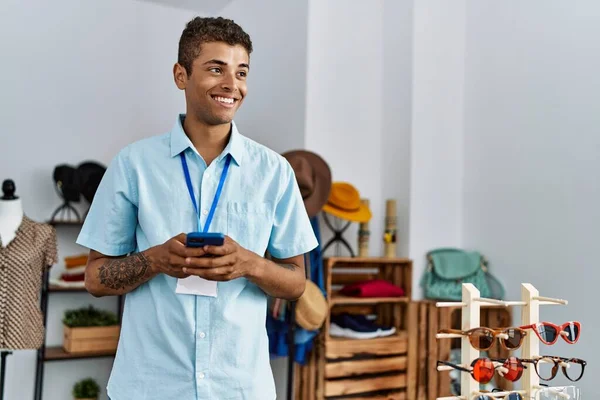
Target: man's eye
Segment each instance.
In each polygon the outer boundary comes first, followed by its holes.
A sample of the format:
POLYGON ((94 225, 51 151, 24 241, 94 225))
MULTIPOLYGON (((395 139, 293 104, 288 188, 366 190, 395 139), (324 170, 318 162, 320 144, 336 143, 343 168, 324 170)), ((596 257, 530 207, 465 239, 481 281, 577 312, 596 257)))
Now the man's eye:
POLYGON ((239 74, 241 77, 245 77, 247 76, 247 72, 243 71, 240 71, 239 74))
POLYGON ((221 71, 221 69, 217 67, 213 67, 215 68, 211 68, 209 71, 217 73, 220 73, 221 71))

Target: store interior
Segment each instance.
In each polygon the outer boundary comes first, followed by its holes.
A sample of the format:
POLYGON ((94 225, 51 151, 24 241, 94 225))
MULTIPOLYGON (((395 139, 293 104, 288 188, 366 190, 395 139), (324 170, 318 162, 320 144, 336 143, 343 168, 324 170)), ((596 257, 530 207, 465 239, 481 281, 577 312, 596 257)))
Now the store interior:
MULTIPOLYGON (((0 3, 1 80, 0 137, 0 210, 18 210, 47 236, 9 256, 10 247, 0 245, 0 308, 24 303, 35 293, 36 310, 44 322, 44 331, 28 332, 26 344, 2 343, 0 400, 65 400, 90 391, 96 400, 107 400, 106 388, 119 335, 122 296, 95 297, 86 292, 83 279, 88 254, 75 241, 106 166, 120 149, 136 140, 170 131, 175 116, 185 110, 185 100, 174 84, 172 70, 181 29, 195 15, 228 17, 248 31, 254 44, 247 98, 235 118, 236 126, 245 135, 288 158, 293 168, 303 162, 315 171, 330 195, 309 214, 320 245, 310 253, 305 294, 296 302, 270 299, 266 325, 278 400, 364 399, 395 400, 466 399, 481 390, 481 399, 599 399, 600 393, 593 379, 599 375, 600 342, 592 336, 600 321, 592 300, 600 278, 594 264, 600 214, 600 183, 595 176, 600 167, 600 41, 600 3, 592 1, 384 0, 367 1, 185 0, 27 0, 0 3), (487 384, 459 368, 482 356, 496 360, 487 384), (27 287, 18 287, 21 276, 5 272, 28 254, 27 287), (103 320, 92 341, 85 339, 89 320, 103 320)), ((11 240, 11 220, 0 212, 0 244, 11 240)), ((1 316, 0 325, 24 314, 8 307, 1 316)))

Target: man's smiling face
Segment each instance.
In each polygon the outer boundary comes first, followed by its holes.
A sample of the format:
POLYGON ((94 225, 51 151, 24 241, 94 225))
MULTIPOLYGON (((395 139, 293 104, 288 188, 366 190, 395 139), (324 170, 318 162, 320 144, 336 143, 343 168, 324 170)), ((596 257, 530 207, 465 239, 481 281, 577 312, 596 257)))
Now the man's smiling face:
POLYGON ((246 79, 249 71, 249 54, 242 45, 230 45, 224 42, 209 42, 203 44, 199 55, 193 62, 191 71, 187 71, 180 65, 175 66, 175 77, 177 86, 185 91, 188 114, 193 113, 198 120, 210 125, 219 125, 231 122, 237 110, 241 105, 247 93, 246 79))

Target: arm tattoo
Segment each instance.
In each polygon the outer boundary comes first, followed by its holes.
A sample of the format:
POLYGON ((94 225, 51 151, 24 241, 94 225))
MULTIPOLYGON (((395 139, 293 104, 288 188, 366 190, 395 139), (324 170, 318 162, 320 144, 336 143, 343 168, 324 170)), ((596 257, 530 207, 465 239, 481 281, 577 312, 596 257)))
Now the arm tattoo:
POLYGON ((291 271, 295 271, 296 270, 296 266, 293 264, 278 264, 280 263, 276 264, 279 265, 281 267, 291 270, 291 271))
POLYGON ((98 271, 100 283, 108 288, 116 290, 128 288, 139 282, 146 274, 150 266, 148 261, 142 253, 138 253, 129 257, 111 260, 108 261, 100 267, 98 271))

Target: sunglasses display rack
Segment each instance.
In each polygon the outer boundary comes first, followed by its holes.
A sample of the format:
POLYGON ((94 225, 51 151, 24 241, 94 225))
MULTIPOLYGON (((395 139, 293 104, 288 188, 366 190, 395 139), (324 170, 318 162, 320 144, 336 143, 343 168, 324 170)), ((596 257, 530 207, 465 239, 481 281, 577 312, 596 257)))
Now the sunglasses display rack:
MULTIPOLYGON (((462 287, 462 302, 437 302, 436 307, 461 307, 462 331, 467 331, 480 327, 480 310, 482 304, 488 304, 507 307, 514 306, 522 306, 522 326, 527 326, 539 323, 539 307, 543 305, 566 305, 568 301, 539 296, 538 290, 531 284, 523 283, 521 287, 522 301, 504 301, 495 299, 481 298, 479 290, 472 284, 466 282, 462 287)), ((484 393, 480 392, 479 383, 468 373, 461 373, 461 392, 460 396, 438 397, 437 400, 471 400, 476 399, 478 395, 485 395, 490 398, 504 400, 513 397, 507 397, 512 393, 519 393, 523 399, 532 400, 539 399, 539 394, 541 390, 552 392, 552 388, 541 386, 539 377, 534 367, 523 369, 523 374, 520 381, 522 388, 511 392, 502 392, 484 393)), ((442 339, 461 338, 461 359, 460 364, 468 369, 472 361, 480 357, 480 352, 470 344, 469 336, 451 333, 438 333, 435 338, 442 339)), ((521 349, 521 359, 532 359, 539 356, 539 340, 536 334, 526 334, 521 349)), ((453 368, 445 365, 436 367, 438 371, 447 371, 453 368)))

